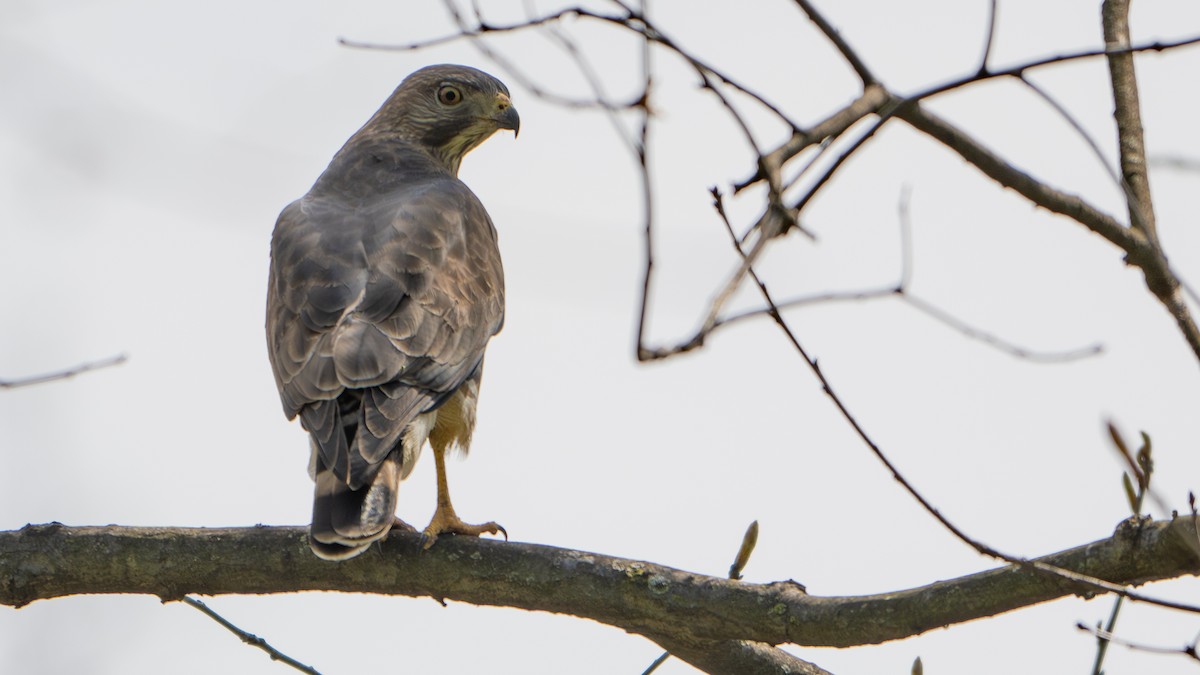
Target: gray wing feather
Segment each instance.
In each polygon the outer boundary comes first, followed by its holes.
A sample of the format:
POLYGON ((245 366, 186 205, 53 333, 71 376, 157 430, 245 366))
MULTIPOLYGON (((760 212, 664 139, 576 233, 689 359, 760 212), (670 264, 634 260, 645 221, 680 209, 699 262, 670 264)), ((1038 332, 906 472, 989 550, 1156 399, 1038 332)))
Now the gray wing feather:
POLYGON ((310 195, 288 206, 279 217, 273 239, 267 325, 269 352, 286 415, 298 416, 315 440, 323 463, 354 490, 368 482, 414 417, 437 406, 476 371, 490 336, 499 330, 503 320, 503 280, 494 228, 478 199, 460 182, 447 176, 392 191, 368 204, 310 195), (363 390, 356 420, 346 420, 336 400, 347 390, 363 390), (351 447, 342 431, 349 423, 359 426, 351 447))

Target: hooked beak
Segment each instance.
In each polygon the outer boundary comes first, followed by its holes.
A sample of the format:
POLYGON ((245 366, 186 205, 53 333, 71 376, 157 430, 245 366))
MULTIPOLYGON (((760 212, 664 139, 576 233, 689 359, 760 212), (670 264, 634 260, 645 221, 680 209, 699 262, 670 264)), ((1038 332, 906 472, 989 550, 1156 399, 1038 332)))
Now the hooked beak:
POLYGON ((520 120, 516 108, 512 105, 510 97, 502 92, 498 92, 495 99, 496 104, 492 119, 496 122, 498 129, 508 129, 514 131, 514 137, 519 135, 520 120))

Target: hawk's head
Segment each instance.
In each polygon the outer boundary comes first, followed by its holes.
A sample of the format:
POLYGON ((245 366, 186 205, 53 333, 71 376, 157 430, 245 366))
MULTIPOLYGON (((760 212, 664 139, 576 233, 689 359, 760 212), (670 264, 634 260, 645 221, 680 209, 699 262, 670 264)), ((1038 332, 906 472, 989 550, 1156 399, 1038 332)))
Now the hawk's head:
POLYGON ((360 133, 398 134, 420 145, 445 164, 456 175, 463 156, 480 144, 499 129, 519 130, 519 117, 511 102, 507 87, 493 76, 474 68, 458 65, 434 65, 415 71, 404 80, 360 133))

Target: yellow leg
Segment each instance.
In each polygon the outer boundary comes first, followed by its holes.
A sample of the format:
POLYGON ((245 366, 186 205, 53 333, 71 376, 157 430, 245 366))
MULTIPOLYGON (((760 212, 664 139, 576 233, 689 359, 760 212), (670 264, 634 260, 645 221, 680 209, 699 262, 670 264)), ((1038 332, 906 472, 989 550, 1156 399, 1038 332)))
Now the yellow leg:
POLYGON ((431 522, 422 534, 423 549, 429 549, 436 541, 440 533, 447 533, 477 537, 484 533, 494 534, 503 533, 507 540, 507 531, 494 521, 479 525, 466 524, 456 514, 450 499, 445 463, 445 448, 436 448, 431 448, 434 454, 437 478, 437 508, 431 522))

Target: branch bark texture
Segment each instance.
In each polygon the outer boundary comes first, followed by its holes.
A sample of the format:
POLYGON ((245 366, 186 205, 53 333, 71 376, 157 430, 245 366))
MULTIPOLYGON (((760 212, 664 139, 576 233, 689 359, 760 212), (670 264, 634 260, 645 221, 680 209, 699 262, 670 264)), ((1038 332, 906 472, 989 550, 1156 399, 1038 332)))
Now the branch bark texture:
MULTIPOLYGON (((792 581, 754 584, 696 574, 650 563, 540 545, 451 537, 422 553, 418 535, 398 532, 366 555, 337 564, 317 559, 308 551, 304 527, 201 528, 69 527, 54 523, 0 533, 0 603, 19 607, 36 600, 79 594, 114 593, 152 594, 169 601, 186 595, 257 594, 318 590, 403 595, 561 613, 587 618, 650 637, 679 655, 716 641, 735 641, 722 647, 729 652, 759 648, 736 641, 840 647, 880 643, 1070 595, 1092 596, 1092 588, 1023 566, 1009 566, 894 593, 840 597, 812 596, 792 581)), ((1198 518, 1189 516, 1167 521, 1127 521, 1109 538, 1038 559, 1045 563, 1127 586, 1200 573, 1200 559, 1196 551, 1198 518)))
POLYGON ((1131 44, 1129 21, 1129 0, 1105 0, 1102 6, 1102 23, 1106 47, 1114 52, 1107 55, 1115 105, 1114 112, 1119 139, 1121 173, 1129 191, 1129 214, 1131 224, 1143 231, 1152 242, 1157 242, 1156 222, 1149 186, 1140 100, 1135 71, 1133 54, 1127 51, 1131 44))

